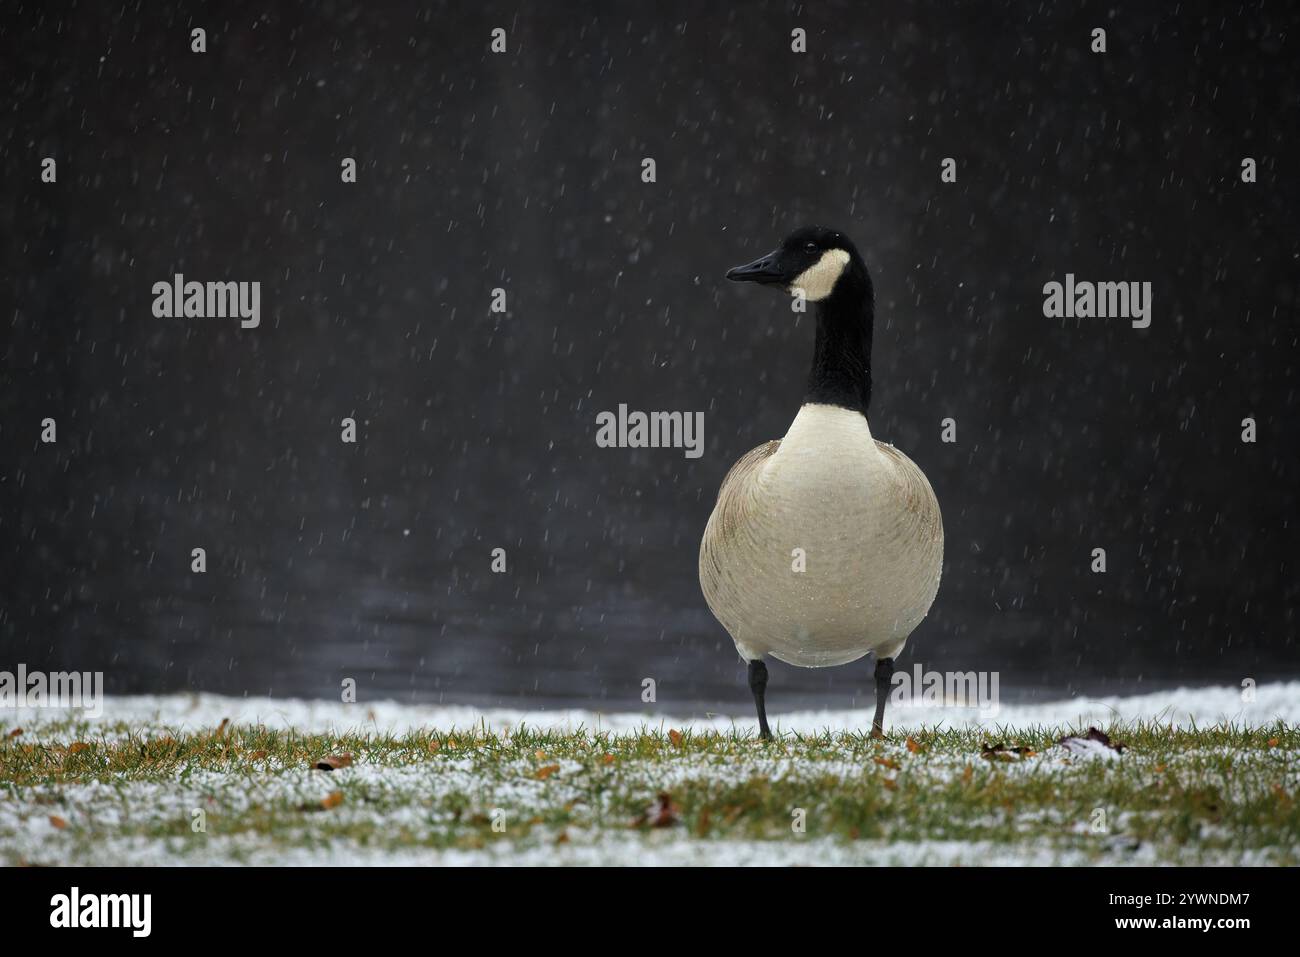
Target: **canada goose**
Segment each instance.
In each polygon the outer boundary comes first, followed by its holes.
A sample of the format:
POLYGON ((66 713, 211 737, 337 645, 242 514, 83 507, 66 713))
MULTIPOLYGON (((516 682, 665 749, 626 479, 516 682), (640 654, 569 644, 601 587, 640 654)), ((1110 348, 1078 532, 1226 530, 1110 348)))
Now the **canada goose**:
POLYGON ((765 711, 766 655, 801 667, 825 667, 849 663, 873 651, 876 655, 874 737, 883 737, 883 719, 896 657, 937 596, 944 540, 939 506, 928 481, 917 466, 893 446, 873 440, 866 417, 872 390, 870 365, 874 311, 873 288, 866 266, 853 244, 839 231, 809 226, 792 233, 776 250, 749 264, 728 270, 727 279, 776 287, 815 304, 817 322, 814 355, 803 404, 783 439, 764 443, 740 458, 724 479, 700 546, 699 577, 706 601, 745 659, 763 738, 771 738, 765 711))

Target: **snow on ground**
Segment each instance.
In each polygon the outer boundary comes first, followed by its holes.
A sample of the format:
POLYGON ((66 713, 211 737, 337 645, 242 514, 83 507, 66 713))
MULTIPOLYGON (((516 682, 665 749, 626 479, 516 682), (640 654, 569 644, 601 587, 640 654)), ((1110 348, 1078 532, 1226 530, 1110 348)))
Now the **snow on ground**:
MULTIPOLYGON (((1082 852, 990 842, 928 840, 899 843, 880 841, 844 842, 823 838, 781 842, 756 840, 689 842, 671 834, 628 835, 602 833, 596 841, 578 837, 563 845, 542 844, 521 848, 506 844, 470 850, 453 848, 383 848, 339 840, 316 847, 276 847, 257 835, 209 838, 201 851, 186 850, 186 839, 116 839, 100 842, 71 860, 54 859, 54 865, 99 866, 154 866, 399 867, 422 866, 457 867, 496 866, 527 867, 606 866, 809 867, 896 866, 1032 867, 1096 865, 1097 861, 1082 852)), ((1137 867, 1183 863, 1158 856, 1150 845, 1105 861, 1106 866, 1137 867)), ((1212 863, 1234 866, 1265 866, 1275 863, 1267 852, 1247 851, 1212 863)), ((1188 857, 1187 864, 1206 864, 1203 858, 1188 857)))
MULTIPOLYGON (((976 752, 915 754, 897 739, 882 748, 911 789, 881 807, 912 836, 897 840, 840 840, 811 833, 782 839, 694 838, 687 828, 628 829, 633 814, 620 799, 740 788, 760 780, 792 792, 818 823, 837 811, 827 793, 842 794, 890 772, 845 745, 825 746, 813 760, 795 743, 775 750, 742 744, 655 760, 621 759, 607 771, 595 771, 563 756, 526 753, 499 760, 486 753, 441 750, 435 759, 363 762, 326 774, 297 761, 263 767, 242 758, 223 768, 185 768, 174 777, 53 780, 12 790, 0 804, 0 861, 54 865, 263 864, 447 865, 492 864, 770 865, 861 864, 1014 865, 1262 864, 1294 862, 1297 851, 1289 832, 1271 817, 1230 827, 1218 805, 1287 800, 1296 775, 1293 749, 1184 748, 1174 755, 1130 750, 1121 760, 1106 747, 1050 747, 1023 760, 989 763, 976 752), (996 775, 1001 787, 1047 782, 1062 801, 982 807, 970 817, 949 786, 972 775, 996 775), (1205 794, 1188 833, 1137 841, 1130 836, 1162 806, 1108 798, 1111 793, 1144 794, 1154 787, 1184 803, 1205 794), (478 847, 450 846, 440 838, 462 820, 503 809, 512 823, 510 833, 478 847), (917 794, 946 794, 953 812, 939 821, 910 814, 917 794), (1112 812, 1106 833, 1092 834, 1093 799, 1112 812), (576 806, 583 810, 565 826, 526 826, 576 806), (214 833, 190 833, 197 808, 213 817, 214 833), (333 789, 347 798, 324 813, 311 813, 333 789), (544 762, 554 762, 555 773, 537 774, 544 762), (1268 827, 1268 840, 1250 837, 1268 827), (1095 777, 1104 759, 1106 780, 1095 777)), ((72 720, 99 726, 105 739, 215 729, 222 721, 309 733, 510 730, 521 727, 562 731, 756 730, 750 715, 693 717, 575 710, 518 710, 199 695, 107 697, 98 716, 57 709, 0 709, 0 732, 21 725, 20 746, 68 743, 72 720)), ((1140 720, 1204 729, 1223 724, 1254 728, 1300 724, 1300 681, 1259 686, 1249 702, 1232 686, 1185 689, 1129 697, 1079 698, 1047 704, 1003 706, 996 712, 954 707, 891 707, 887 721, 891 729, 983 727, 996 739, 1033 727, 1082 729, 1140 720)), ((774 723, 784 733, 868 729, 868 710, 779 713, 774 723)))
MULTIPOLYGON (((479 709, 468 706, 413 705, 384 702, 350 704, 318 700, 225 697, 207 693, 106 697, 99 717, 71 710, 22 708, 0 712, 4 723, 24 726, 28 741, 39 740, 42 724, 74 717, 101 723, 166 726, 180 731, 210 729, 222 721, 315 733, 355 730, 400 734, 417 728, 444 730, 483 726, 499 731, 526 725, 534 729, 628 731, 649 728, 756 731, 756 720, 746 712, 738 716, 692 716, 560 709, 550 710, 479 709)), ((1231 687, 1187 688, 1126 697, 1077 698, 1045 704, 1007 705, 985 710, 972 707, 891 704, 886 718, 889 728, 908 729, 923 726, 1012 728, 1041 725, 1079 728, 1142 719, 1184 727, 1229 723, 1251 727, 1267 726, 1279 720, 1300 725, 1300 681, 1261 685, 1254 689, 1253 701, 1244 701, 1242 689, 1231 687)), ((768 703, 774 729, 785 732, 862 730, 871 726, 869 709, 785 712, 768 703)))

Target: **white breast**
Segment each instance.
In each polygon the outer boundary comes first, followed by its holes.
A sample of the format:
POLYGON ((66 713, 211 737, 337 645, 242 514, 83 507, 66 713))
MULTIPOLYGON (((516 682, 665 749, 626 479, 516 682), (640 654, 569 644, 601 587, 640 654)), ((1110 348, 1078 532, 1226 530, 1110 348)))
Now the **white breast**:
POLYGON ((937 502, 925 477, 903 453, 873 440, 865 417, 859 412, 829 405, 805 405, 777 449, 722 495, 706 533, 701 555, 701 583, 711 608, 749 660, 768 653, 789 663, 812 667, 842 664, 872 652, 893 656, 927 612, 937 591, 942 558, 942 528, 937 502))

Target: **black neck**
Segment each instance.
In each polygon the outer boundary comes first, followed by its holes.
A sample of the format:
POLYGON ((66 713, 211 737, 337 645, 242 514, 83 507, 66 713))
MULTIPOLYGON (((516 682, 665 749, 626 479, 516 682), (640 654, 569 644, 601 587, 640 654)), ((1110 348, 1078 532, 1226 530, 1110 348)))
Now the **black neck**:
POLYGON ((817 324, 814 354, 804 401, 808 403, 830 404, 866 413, 871 399, 872 384, 870 367, 874 318, 874 296, 870 278, 860 262, 852 261, 835 285, 832 295, 816 304, 817 324))

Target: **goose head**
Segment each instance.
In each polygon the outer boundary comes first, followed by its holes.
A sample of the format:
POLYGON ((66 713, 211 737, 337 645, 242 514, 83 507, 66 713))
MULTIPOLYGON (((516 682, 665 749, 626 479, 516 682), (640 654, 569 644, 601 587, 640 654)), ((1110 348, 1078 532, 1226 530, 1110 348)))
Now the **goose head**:
POLYGON ((735 282, 752 282, 777 288, 816 304, 817 328, 812 367, 809 374, 805 403, 834 405, 866 413, 872 395, 871 360, 874 313, 874 293, 869 273, 855 246, 842 232, 812 225, 792 232, 775 250, 749 264, 733 268, 725 276, 735 282))
POLYGON ((863 292, 868 283, 865 265, 852 242, 840 231, 819 226, 809 226, 797 230, 786 237, 776 249, 750 263, 730 269, 726 274, 727 279, 737 282, 750 282, 779 288, 791 295, 797 295, 801 290, 805 301, 822 302, 840 293, 863 292))

